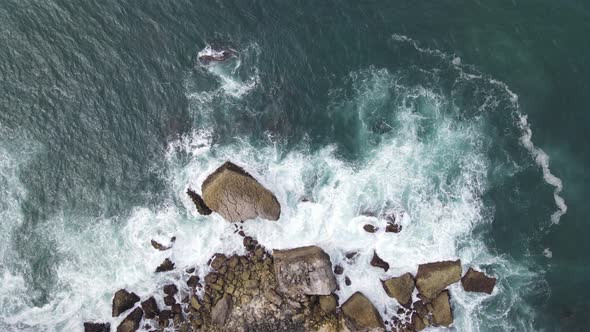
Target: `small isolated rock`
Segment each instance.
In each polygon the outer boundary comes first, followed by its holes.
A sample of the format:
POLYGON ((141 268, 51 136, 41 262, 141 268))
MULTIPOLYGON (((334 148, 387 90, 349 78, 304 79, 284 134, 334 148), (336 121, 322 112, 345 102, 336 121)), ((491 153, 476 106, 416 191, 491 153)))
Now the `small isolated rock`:
POLYGON ((466 274, 461 278, 461 282, 463 287, 466 291, 475 292, 483 292, 491 295, 496 283, 496 278, 486 276, 484 273, 475 270, 470 267, 466 274))
POLYGON ((329 314, 332 313, 336 312, 337 304, 338 304, 335 295, 331 294, 332 295, 321 296, 319 297, 319 301, 320 307, 324 312, 329 314))
POLYGON ((140 301, 140 298, 134 293, 130 293, 124 289, 121 289, 115 293, 112 303, 112 317, 117 317, 123 312, 127 310, 132 308, 136 302, 140 301))
POLYGON ((101 323, 89 322, 85 322, 84 325, 84 332, 110 332, 110 323, 101 323))
POLYGON ((153 319, 154 318, 159 314, 159 310, 156 302, 153 296, 147 299, 141 303, 141 306, 144 312, 145 316, 145 318, 149 319, 153 319))
POLYGON ((167 284, 169 285, 165 285, 163 289, 163 292, 168 295, 175 295, 178 291, 178 289, 176 285, 174 284, 167 284))
POLYGON ((432 306, 432 315, 435 325, 448 326, 453 323, 453 318, 451 309, 449 292, 446 290, 442 292, 431 302, 432 306))
POLYGON ((370 263, 372 266, 382 268, 387 272, 389 268, 389 264, 383 260, 377 255, 376 251, 374 251, 374 254, 372 258, 370 263))
POLYGON ((175 304, 176 302, 176 300, 174 296, 172 295, 168 295, 164 297, 164 302, 167 306, 171 306, 175 304))
POLYGON ((226 293, 215 305, 211 310, 211 319, 213 323, 219 326, 223 326, 224 325, 232 310, 232 297, 226 293))
POLYGON ((156 268, 155 272, 163 272, 170 271, 174 269, 175 265, 169 258, 167 258, 156 268))
POLYGON ((197 276, 194 275, 190 277, 189 278, 187 281, 187 285, 192 288, 195 288, 199 282, 200 278, 197 276))
POLYGON ((355 331, 384 331, 385 329, 384 323, 379 313, 372 303, 360 292, 355 292, 342 306, 342 310, 345 319, 344 324, 349 327, 350 330, 355 331))
POLYGON ((365 224, 363 227, 364 230, 369 233, 374 233, 379 229, 373 225, 369 224, 365 224))
POLYGON ((419 265, 416 277, 416 286, 421 294, 428 299, 434 299, 442 291, 452 284, 460 280, 462 269, 460 260, 454 261, 445 261, 423 264, 419 265))
POLYGON ((336 275, 340 275, 342 274, 344 270, 342 266, 338 265, 337 264, 334 268, 334 272, 336 275))
POLYGON ((212 213, 212 211, 205 203, 201 196, 196 193, 196 192, 189 188, 187 191, 188 196, 189 196, 195 205, 199 214, 204 215, 208 215, 212 213))
POLYGON ((398 233, 402 230, 402 226, 395 223, 388 222, 385 231, 388 232, 398 233))
POLYGON ((414 290, 415 286, 414 279, 411 273, 407 273, 401 276, 388 279, 383 282, 384 289, 389 296, 394 298, 402 305, 406 307, 410 306, 412 299, 412 294, 414 290))
POLYGON ((345 284, 346 286, 350 286, 351 285, 351 281, 349 277, 347 276, 345 276, 345 284))
POLYGON ((287 250, 273 250, 275 273, 278 285, 278 290, 293 297, 297 297, 303 294, 310 295, 328 295, 335 290, 337 285, 335 277, 333 273, 330 258, 322 249, 316 246, 310 246, 287 250))
POLYGON ((140 323, 143 316, 143 312, 141 308, 138 307, 131 312, 120 324, 117 328, 117 332, 133 332, 138 330, 139 328, 140 323))
POLYGON ((258 217, 271 220, 278 220, 280 216, 280 205, 274 194, 264 187, 249 174, 240 167, 230 162, 226 162, 211 174, 207 178, 203 183, 201 189, 203 196, 203 200, 208 207, 219 214, 228 221, 233 222, 237 222, 258 217))
POLYGON ((345 254, 346 259, 351 260, 356 257, 358 253, 356 252, 349 252, 345 254))

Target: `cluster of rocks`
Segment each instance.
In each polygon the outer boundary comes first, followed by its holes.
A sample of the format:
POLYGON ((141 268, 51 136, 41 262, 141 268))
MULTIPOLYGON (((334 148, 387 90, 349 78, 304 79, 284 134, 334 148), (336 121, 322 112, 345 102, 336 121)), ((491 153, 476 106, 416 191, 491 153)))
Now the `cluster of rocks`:
MULTIPOLYGON (((429 326, 450 326, 453 322, 449 286, 461 280, 464 290, 491 294, 497 280, 471 268, 462 276, 462 266, 459 260, 420 264, 416 276, 408 273, 381 281, 385 292, 400 304, 394 315, 383 318, 370 300, 363 294, 357 291, 342 304, 335 292, 341 287, 335 277, 345 272, 341 265, 332 266, 329 255, 317 246, 269 251, 236 225, 236 231, 242 237, 246 254, 228 256, 216 253, 209 261, 210 271, 201 280, 195 267, 181 270, 182 283, 163 285, 162 294, 155 294, 142 300, 135 293, 122 289, 113 294, 112 317, 126 316, 117 327, 117 332, 131 332, 141 328, 150 332, 168 330, 185 332, 192 331, 318 331, 326 332, 347 331, 419 331, 429 326), (157 299, 163 299, 164 306, 158 306, 157 299)), ((218 213, 230 222, 258 217, 276 220, 280 215, 280 206, 273 194, 261 185, 242 169, 228 162, 212 173, 202 185, 203 198, 190 189, 188 194, 202 214, 218 213)), ((110 332, 110 323, 84 323, 85 332, 110 332)), ((374 252, 370 264, 387 272, 391 266, 374 252)), ((154 272, 180 271, 168 257, 154 272)), ((159 250, 168 250, 175 241, 173 237, 167 246, 152 240, 152 246, 159 250)), ((388 218, 388 226, 397 233, 402 227, 395 224, 395 216, 388 218)), ((354 264, 357 252, 349 252, 345 256, 349 263, 354 264)), ((351 286, 351 280, 345 275, 344 286, 351 286)), ((376 230, 365 226, 367 232, 376 230)))

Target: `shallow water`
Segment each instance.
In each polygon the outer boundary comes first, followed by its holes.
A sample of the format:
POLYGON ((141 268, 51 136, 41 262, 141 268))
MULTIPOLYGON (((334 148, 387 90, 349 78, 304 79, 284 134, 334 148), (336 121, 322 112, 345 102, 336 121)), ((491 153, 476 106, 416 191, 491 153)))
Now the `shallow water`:
POLYGON ((370 296, 385 317, 393 316, 396 304, 380 287, 378 279, 416 271, 418 264, 436 260, 461 258, 465 269, 472 265, 498 277, 498 285, 491 296, 467 293, 458 285, 451 286, 456 328, 460 331, 582 330, 588 323, 584 290, 589 275, 583 229, 587 175, 582 173, 589 156, 584 143, 587 115, 581 112, 590 70, 585 60, 590 48, 584 37, 590 32, 589 8, 583 3, 499 2, 494 5, 473 2, 425 4, 385 2, 357 5, 342 3, 218 3, 160 2, 89 3, 9 1, 0 5, 2 27, 0 121, 0 234, 0 328, 4 330, 79 331, 84 320, 109 319, 112 293, 124 286, 145 297, 161 285, 182 277, 179 272, 155 276, 152 270, 169 254, 178 266, 201 265, 200 274, 208 272, 205 263, 214 252, 241 252, 241 238, 218 216, 200 217, 185 193, 187 187, 198 188, 207 175, 228 158, 243 167, 277 195, 283 209, 279 222, 253 220, 243 226, 268 248, 286 248, 314 243, 322 247, 353 281, 338 292, 342 301, 358 289, 370 296), (202 65, 195 56, 212 44, 225 44, 239 51, 239 57, 221 64, 202 65), (395 211, 403 230, 398 234, 384 233, 384 220, 360 215, 364 212, 395 211), (152 250, 149 239, 165 241, 173 235, 178 238, 170 253, 152 250), (367 266, 374 250, 392 266, 388 273, 367 266), (346 251, 360 252, 354 264, 343 261, 346 251), (363 231, 366 222, 381 227, 374 235, 363 231))

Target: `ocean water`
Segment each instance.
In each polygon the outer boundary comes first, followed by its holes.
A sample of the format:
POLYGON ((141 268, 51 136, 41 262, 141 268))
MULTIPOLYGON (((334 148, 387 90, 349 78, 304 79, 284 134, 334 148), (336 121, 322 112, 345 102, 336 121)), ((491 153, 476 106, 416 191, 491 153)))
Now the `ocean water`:
POLYGON ((152 271, 168 255, 179 267, 198 266, 201 276, 207 273, 206 261, 216 252, 242 253, 241 239, 219 215, 199 216, 185 192, 188 187, 198 188, 207 175, 228 159, 242 166, 276 194, 283 208, 280 221, 251 220, 243 228, 268 248, 280 249, 316 243, 329 253, 334 264, 342 264, 353 284, 338 291, 341 302, 357 290, 368 295, 385 318, 395 314, 396 302, 386 296, 378 280, 416 270, 420 263, 460 258, 466 270, 470 265, 498 277, 498 284, 491 296, 464 292, 460 285, 451 286, 456 331, 586 331, 590 270, 586 237, 588 178, 584 171, 589 162, 587 95, 590 73, 590 5, 581 1, 412 2, 400 1, 251 2, 127 1, 91 2, 8 0, 0 3, 0 230, 0 331, 82 331, 82 322, 96 319, 118 324, 120 319, 110 319, 111 296, 123 286, 144 297, 168 282, 182 282, 182 271, 157 276, 152 271), (240 56, 223 63, 202 65, 196 55, 218 45, 236 49, 240 56), (384 233, 384 220, 362 215, 366 212, 394 211, 403 229, 399 234, 384 233), (161 253, 150 246, 150 239, 166 242, 172 236, 178 237, 171 251, 161 253), (374 250, 392 266, 388 272, 368 266, 374 250), (373 235, 361 229, 368 222, 382 229, 373 235), (349 250, 360 253, 353 263, 343 259, 349 250))

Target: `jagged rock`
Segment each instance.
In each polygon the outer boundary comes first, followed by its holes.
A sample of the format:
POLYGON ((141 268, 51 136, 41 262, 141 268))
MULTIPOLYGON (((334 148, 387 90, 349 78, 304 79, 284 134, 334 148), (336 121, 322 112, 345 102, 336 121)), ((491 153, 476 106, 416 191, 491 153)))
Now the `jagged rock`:
POLYGON ((448 326, 453 323, 453 318, 451 309, 449 292, 446 290, 440 293, 431 303, 432 305, 432 309, 431 311, 433 319, 435 325, 448 326))
POLYGON ((475 292, 484 292, 491 295, 496 283, 496 278, 486 276, 484 273, 477 271, 470 267, 466 274, 461 278, 461 282, 463 287, 466 291, 475 292))
POLYGON ((364 230, 369 233, 374 233, 379 229, 373 225, 369 224, 365 224, 363 227, 364 230))
POLYGON ((156 268, 155 272, 163 272, 170 271, 174 269, 175 265, 169 258, 167 258, 156 268))
POLYGON ((415 312, 414 312, 411 317, 411 326, 412 324, 414 330, 417 331, 421 331, 425 329, 428 325, 424 322, 426 321, 427 323, 427 320, 422 317, 415 312))
POLYGON ((412 294, 414 290, 415 286, 414 279, 411 273, 407 273, 401 276, 388 279, 383 281, 383 285, 386 292, 389 296, 394 298, 403 306, 407 307, 411 304, 412 298, 412 294))
POLYGON ((163 292, 168 295, 175 295, 178 291, 178 289, 176 285, 174 284, 167 284, 169 285, 165 285, 163 289, 163 292))
POLYGON ((202 186, 203 200, 208 207, 219 214, 225 219, 231 222, 236 222, 259 217, 271 220, 278 220, 280 216, 280 205, 274 194, 264 187, 249 174, 240 167, 230 162, 226 162, 214 172, 203 182, 202 186))
POLYGON ((187 188, 187 193, 195 205, 199 214, 204 215, 208 215, 212 213, 212 211, 206 204, 200 195, 199 196, 196 192, 189 188, 188 190, 187 188))
POLYGON ((334 268, 334 272, 336 275, 340 275, 342 274, 344 270, 342 266, 338 265, 337 264, 334 268))
POLYGON ((101 323, 89 322, 85 322, 84 325, 84 332, 110 332, 110 323, 101 323))
POLYGON ((232 297, 226 293, 215 305, 211 310, 211 319, 213 323, 220 326, 224 325, 232 310, 232 297))
POLYGON ((343 323, 353 331, 385 331, 384 323, 379 313, 372 303, 360 292, 355 292, 342 306, 342 311, 345 319, 343 323))
POLYGON ((460 280, 462 269, 460 260, 454 261, 445 261, 423 264, 419 265, 418 271, 416 277, 416 286, 421 294, 428 299, 434 299, 443 290, 448 286, 460 280))
POLYGON ((332 313, 336 312, 337 306, 337 300, 335 296, 336 295, 330 294, 332 295, 321 296, 320 295, 319 300, 320 308, 326 313, 332 313))
POLYGON ((385 231, 388 232, 398 233, 402 230, 402 226, 395 223, 388 222, 386 226, 386 227, 385 231))
POLYGON ((141 306, 144 312, 145 316, 145 318, 149 319, 153 319, 155 317, 159 314, 159 310, 156 302, 153 296, 147 299, 141 303, 141 306))
POLYGON ((172 295, 168 295, 163 298, 164 302, 167 306, 171 306, 175 304, 176 302, 176 300, 174 296, 172 295))
POLYGON ((298 297, 303 294, 310 295, 328 295, 335 290, 337 285, 335 277, 332 271, 332 267, 329 256, 320 248, 316 246, 310 246, 287 250, 273 250, 275 273, 278 284, 279 291, 293 297, 298 297))
POLYGON ((143 312, 141 308, 138 307, 131 312, 120 324, 117 328, 117 332, 133 332, 138 330, 139 328, 140 323, 143 316, 143 312))
POLYGON ((195 288, 199 282, 200 278, 197 276, 194 275, 190 277, 189 278, 187 281, 187 285, 192 288, 195 288))
POLYGON ((377 267, 382 268, 387 272, 389 268, 389 264, 383 260, 377 255, 376 251, 374 251, 374 254, 371 260, 370 264, 373 266, 377 267))
POLYGON ((134 292, 129 293, 126 289, 119 289, 115 294, 112 301, 112 317, 117 317, 123 312, 127 310, 132 308, 136 302, 140 301, 139 295, 138 297, 134 292))
POLYGON ((151 242, 152 247, 158 250, 163 251, 167 250, 171 248, 176 239, 176 237, 172 237, 170 240, 170 244, 166 246, 166 245, 161 244, 158 242, 152 239, 151 242))

